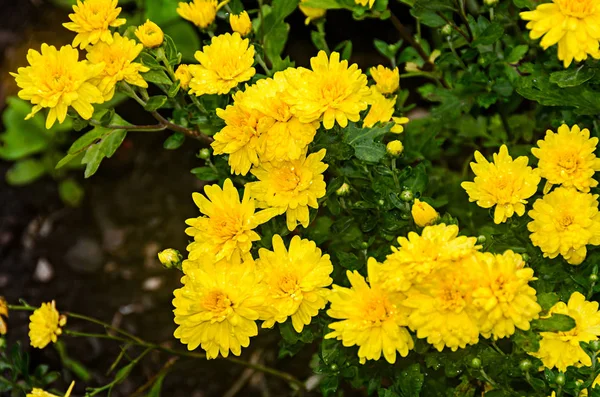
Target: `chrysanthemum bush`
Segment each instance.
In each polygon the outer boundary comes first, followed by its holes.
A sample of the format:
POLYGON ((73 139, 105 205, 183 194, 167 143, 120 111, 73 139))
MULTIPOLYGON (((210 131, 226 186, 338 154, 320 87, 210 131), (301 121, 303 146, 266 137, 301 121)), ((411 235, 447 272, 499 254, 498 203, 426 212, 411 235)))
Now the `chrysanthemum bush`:
MULTIPOLYGON (((182 273, 181 286, 173 292, 174 337, 184 346, 176 349, 141 339, 84 314, 60 313, 61 301, 35 305, 0 302, 1 317, 14 310, 32 310, 29 336, 34 349, 88 334, 69 330, 73 321, 105 326, 114 342, 140 347, 138 356, 119 357, 114 381, 104 386, 86 385, 89 397, 113 389, 150 350, 195 359, 224 359, 287 381, 292 395, 321 392, 325 396, 343 395, 344 390, 379 396, 599 396, 600 313, 597 301, 600 230, 596 152, 600 133, 600 3, 596 0, 512 1, 412 0, 278 0, 259 2, 260 9, 239 1, 196 0, 177 4, 148 2, 148 18, 125 22, 116 0, 84 0, 78 2, 64 27, 76 33, 72 45, 29 50, 27 65, 13 73, 22 99, 32 104, 28 118, 45 117, 46 129, 69 120, 80 135, 56 167, 83 163, 86 177, 94 175, 103 159, 112 156, 128 133, 171 131, 164 147, 174 149, 184 143, 198 147, 198 166, 190 171, 207 184, 191 197, 199 209, 186 222, 190 242, 184 255, 171 248, 158 253, 165 268, 182 273), (353 63, 351 42, 327 43, 327 16, 333 13, 351 13, 358 27, 361 19, 374 18, 397 29, 399 41, 373 41, 385 64, 353 63), (278 360, 312 351, 310 379, 278 370, 278 361, 262 365, 245 360, 257 334, 279 332, 278 360), (284 53, 290 27, 285 19, 294 12, 303 12, 316 48, 308 64, 299 67, 284 53), (196 26, 202 41, 189 63, 182 62, 181 44, 163 32, 157 7, 196 26), (133 125, 108 102, 117 95, 130 97, 156 119, 156 125, 133 125)), ((52 396, 40 388, 49 383, 35 378, 30 396, 52 396)), ((11 331, 0 317, 0 332, 11 331)), ((0 379, 5 391, 15 386, 0 379)), ((17 378, 22 370, 10 364, 17 378)))

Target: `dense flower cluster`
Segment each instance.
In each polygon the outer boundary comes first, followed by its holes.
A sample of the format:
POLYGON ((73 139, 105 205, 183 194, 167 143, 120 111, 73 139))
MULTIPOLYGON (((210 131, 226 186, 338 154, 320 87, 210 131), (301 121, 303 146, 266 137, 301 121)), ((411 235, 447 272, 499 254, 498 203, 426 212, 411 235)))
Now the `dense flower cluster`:
POLYGON ((425 227, 421 235, 410 232, 408 238, 399 237, 400 248, 392 247, 393 251, 382 264, 370 257, 368 267, 370 288, 358 274, 347 272, 352 288, 334 287, 330 300, 332 304, 328 313, 331 317, 342 320, 329 325, 333 331, 327 337, 340 339, 345 346, 359 345, 359 360, 379 359, 382 352, 387 362, 394 363, 396 350, 404 357, 413 346, 408 328, 440 351, 447 347, 453 351, 478 342, 480 333, 483 337, 497 339, 511 336, 518 329, 529 330, 531 320, 538 318, 541 308, 537 303, 536 291, 528 285, 534 278, 532 269, 526 268, 520 255, 509 250, 501 255, 480 252, 474 237, 458 236, 458 226, 440 224, 425 227))

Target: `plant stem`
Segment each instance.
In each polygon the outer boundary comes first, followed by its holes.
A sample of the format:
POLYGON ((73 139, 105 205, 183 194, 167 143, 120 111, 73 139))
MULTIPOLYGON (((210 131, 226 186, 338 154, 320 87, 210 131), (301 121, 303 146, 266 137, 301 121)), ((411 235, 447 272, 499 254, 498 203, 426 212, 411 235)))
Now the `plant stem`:
POLYGON ((99 126, 105 128, 112 129, 116 129, 133 130, 142 132, 151 132, 162 131, 168 128, 164 124, 144 125, 136 125, 122 126, 109 124, 104 126, 99 122, 90 118, 89 123, 95 126, 99 126))
POLYGON ((272 72, 271 71, 266 64, 262 58, 257 52, 255 56, 255 57, 258 64, 264 69, 265 73, 269 76, 271 76, 272 72))
POLYGON ((457 1, 459 8, 459 14, 466 26, 468 34, 470 39, 466 40, 470 43, 472 42, 474 38, 473 33, 469 24, 469 23, 468 19, 466 15, 465 8, 464 0, 457 0, 457 1))
MULTIPOLYGON (((404 40, 405 40, 414 48, 425 63, 424 71, 431 71, 435 70, 435 64, 430 60, 429 56, 425 51, 421 44, 414 39, 407 29, 394 14, 390 12, 390 18, 394 26, 404 40)), ((435 77, 441 83, 444 88, 450 88, 448 83, 443 76, 435 77)))
POLYGON ((439 16, 456 31, 462 36, 464 37, 467 42, 470 42, 471 40, 467 34, 459 27, 452 21, 445 16, 442 12, 435 13, 439 16))

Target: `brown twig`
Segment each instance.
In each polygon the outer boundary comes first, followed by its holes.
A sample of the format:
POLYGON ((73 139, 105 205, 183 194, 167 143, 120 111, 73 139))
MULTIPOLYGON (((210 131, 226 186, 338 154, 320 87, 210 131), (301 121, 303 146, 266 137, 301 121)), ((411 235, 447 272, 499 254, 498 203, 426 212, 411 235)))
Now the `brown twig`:
POLYGON ((214 139, 210 136, 206 135, 196 130, 191 129, 175 124, 171 122, 165 118, 159 113, 157 111, 153 111, 151 114, 159 121, 161 125, 165 126, 165 128, 176 132, 180 132, 190 137, 198 140, 203 141, 207 144, 213 143, 214 139))

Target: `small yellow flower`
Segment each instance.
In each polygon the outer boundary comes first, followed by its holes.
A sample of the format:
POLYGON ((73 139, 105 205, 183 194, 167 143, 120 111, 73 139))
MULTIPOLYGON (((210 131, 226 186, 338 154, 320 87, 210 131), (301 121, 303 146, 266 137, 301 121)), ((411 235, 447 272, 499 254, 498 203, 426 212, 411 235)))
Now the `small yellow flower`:
POLYGON ((201 65, 190 65, 189 69, 192 77, 190 84, 190 93, 199 96, 207 94, 227 94, 240 83, 247 81, 254 76, 256 71, 253 66, 255 50, 253 45, 249 45, 249 40, 241 37, 239 33, 235 32, 232 34, 228 33, 213 37, 210 45, 204 46, 202 51, 196 51, 195 57, 201 65))
POLYGON ((183 258, 179 251, 174 249, 170 248, 159 252, 158 255, 159 260, 164 267, 168 269, 173 268, 181 268, 181 263, 183 258))
POLYGON ((398 156, 403 152, 404 148, 404 147, 401 141, 397 140, 394 140, 389 142, 386 146, 386 150, 388 154, 394 157, 398 156))
POLYGON ((548 192, 554 184, 560 184, 564 187, 573 187, 583 192, 589 192, 591 187, 595 187, 599 184, 593 177, 595 171, 600 171, 600 160, 594 154, 599 138, 590 138, 590 131, 586 129, 581 130, 576 124, 570 129, 565 123, 558 129, 558 133, 548 130, 544 139, 537 142, 539 148, 532 148, 532 154, 539 159, 538 167, 541 177, 548 179, 544 188, 544 195, 548 192))
POLYGON ((118 0, 77 0, 77 4, 72 6, 75 13, 68 15, 72 22, 67 22, 62 25, 67 29, 78 33, 71 44, 75 47, 79 46, 82 50, 90 44, 95 44, 100 41, 108 43, 112 43, 113 37, 110 30, 111 27, 118 27, 126 23, 125 18, 118 18, 122 8, 117 7, 118 0))
POLYGON ((345 182, 336 190, 336 195, 341 196, 345 196, 349 194, 351 190, 351 188, 349 184, 345 182))
POLYGON ((243 92, 238 92, 233 96, 234 100, 234 105, 229 105, 224 109, 217 109, 216 113, 218 117, 225 121, 225 126, 221 131, 214 135, 214 141, 211 145, 215 155, 224 154, 228 154, 230 159, 228 161, 231 168, 231 173, 237 174, 246 175, 252 166, 259 166, 259 154, 264 153, 265 140, 263 136, 275 120, 266 120, 263 114, 253 109, 245 107, 242 103, 243 92))
POLYGON ((247 12, 244 9, 240 14, 236 15, 232 14, 230 16, 230 24, 233 31, 238 33, 242 36, 248 35, 252 30, 252 23, 247 12))
POLYGON ((465 182, 461 184, 469 196, 469 202, 476 202, 481 208, 489 208, 496 206, 494 214, 494 223, 499 224, 504 222, 515 214, 522 216, 525 212, 526 199, 534 195, 541 178, 538 173, 528 166, 528 158, 522 155, 514 160, 509 154, 506 145, 501 145, 500 152, 493 155, 494 161, 490 164, 479 151, 475 152, 475 162, 471 162, 471 167, 476 176, 473 182, 465 182))
POLYGON ((440 352, 445 346, 453 351, 478 342, 479 336, 478 322, 479 310, 472 304, 472 293, 477 281, 471 273, 475 256, 471 255, 459 262, 454 262, 451 266, 438 271, 417 287, 413 287, 406 292, 407 298, 402 304, 412 309, 408 319, 409 328, 416 332, 418 338, 424 338, 440 352))
POLYGON ((257 110, 263 116, 260 124, 265 127, 265 134, 262 138, 264 143, 263 150, 259 153, 260 161, 279 161, 296 160, 305 154, 307 146, 312 142, 319 126, 318 120, 311 123, 305 123, 292 114, 290 106, 283 98, 289 86, 287 77, 291 72, 291 68, 285 71, 276 73, 273 78, 262 79, 246 89, 237 99, 237 103, 249 109, 257 110))
POLYGON ((180 87, 185 90, 189 89, 189 84, 191 80, 192 76, 189 70, 189 65, 184 64, 180 64, 182 65, 179 65, 175 72, 175 76, 180 82, 180 87))
POLYGON ((324 196, 326 192, 326 185, 322 174, 329 166, 321 161, 327 151, 323 149, 318 152, 297 160, 263 163, 257 168, 252 169, 251 173, 258 178, 258 182, 249 182, 246 187, 257 201, 259 207, 271 208, 281 214, 286 213, 286 220, 287 226, 290 231, 294 230, 299 222, 305 229, 309 224, 309 207, 318 209, 318 199, 324 196))
POLYGON ((273 246, 273 251, 262 248, 258 251, 260 257, 257 261, 257 269, 262 275, 262 282, 267 288, 267 305, 274 309, 272 315, 262 324, 262 328, 272 328, 275 322, 282 323, 291 317, 293 327, 298 333, 302 332, 304 326, 310 324, 312 317, 316 316, 320 310, 324 308, 327 302, 328 287, 332 282, 330 274, 334 270, 328 255, 322 255, 321 251, 314 242, 295 236, 291 240, 288 252, 280 235, 274 235, 272 240, 273 246))
POLYGON ((399 74, 399 70, 396 66, 393 70, 380 65, 376 67, 372 67, 370 70, 371 75, 375 81, 377 89, 383 94, 391 94, 397 91, 399 88, 400 79, 399 74))
POLYGON ((404 131, 404 127, 403 125, 408 123, 410 121, 409 118, 405 117, 392 117, 393 122, 395 123, 393 127, 391 128, 390 132, 397 134, 403 133, 404 131))
POLYGON ((191 2, 181 2, 178 4, 177 13, 183 18, 193 23, 200 28, 203 29, 207 28, 215 20, 217 12, 221 7, 228 3, 228 0, 220 3, 216 0, 194 0, 191 2))
MULTIPOLYGON (((31 393, 27 394, 27 396, 25 397, 60 397, 53 394, 47 392, 41 389, 35 388, 34 388, 31 393)), ((64 397, 70 397, 70 396, 75 384, 74 380, 71 384, 64 397)))
POLYGON ((419 199, 415 199, 411 209, 411 213, 414 221, 417 226, 422 227, 429 226, 438 219, 439 215, 435 209, 430 205, 426 202, 420 201, 419 199))
POLYGON ((529 330, 531 320, 537 319, 541 309, 536 297, 536 290, 529 286, 529 282, 535 280, 533 269, 523 267, 523 261, 520 255, 510 250, 501 255, 494 255, 490 253, 483 253, 478 255, 478 266, 474 269, 478 277, 478 285, 473 294, 473 304, 482 310, 483 314, 480 320, 480 333, 488 339, 491 335, 495 339, 507 337, 515 333, 515 327, 524 330, 529 330))
POLYGON ((365 6, 369 5, 369 8, 373 8, 372 7, 375 2, 375 0, 355 0, 355 4, 365 6))
POLYGON ((194 242, 188 245, 189 256, 192 260, 200 256, 210 254, 215 255, 215 260, 228 259, 235 257, 250 258, 250 251, 253 241, 257 241, 261 238, 253 229, 271 219, 277 212, 271 209, 263 210, 255 213, 255 200, 250 198, 249 189, 245 190, 244 195, 241 202, 237 190, 229 178, 224 183, 222 190, 217 184, 204 186, 205 195, 194 193, 192 197, 203 216, 186 220, 186 222, 190 227, 185 230, 188 235, 194 237, 194 242))
POLYGON ((306 25, 310 24, 311 21, 324 17, 326 13, 326 9, 311 7, 303 6, 302 3, 307 1, 309 0, 301 0, 300 3, 299 8, 302 13, 306 16, 305 22, 305 26, 306 25))
MULTIPOLYGON (((341 320, 328 325, 333 331, 327 334, 324 338, 341 340, 345 347, 359 345, 358 355, 360 363, 364 364, 368 360, 379 360, 383 354, 384 359, 392 364, 396 362, 396 351, 404 358, 414 346, 413 340, 406 328, 408 310, 400 304, 402 298, 402 294, 388 292, 375 282, 371 281, 371 287, 367 284, 364 278, 356 271, 347 271, 347 276, 351 285, 351 289, 334 285, 329 297, 331 305, 327 313, 330 317, 341 320)), ((372 280, 371 271, 369 267, 369 275, 372 280)))
MULTIPOLYGON (((477 241, 475 237, 458 236, 459 230, 457 225, 438 224, 433 226, 426 226, 420 235, 414 232, 409 232, 407 237, 398 237, 399 248, 391 247, 393 253, 388 255, 383 264, 375 268, 382 276, 384 288, 395 291, 406 291, 415 283, 421 283, 436 271, 450 267, 456 262, 473 255, 481 247, 476 245, 477 241)), ((376 263, 375 259, 369 258, 369 262, 376 263)))
POLYGON ((145 47, 150 48, 154 48, 160 46, 163 42, 164 38, 164 34, 160 27, 156 24, 148 19, 144 24, 139 26, 135 31, 136 36, 145 47))
POLYGON ((537 39, 543 36, 540 44, 544 50, 558 43, 558 59, 562 61, 566 69, 574 61, 578 62, 587 59, 588 55, 596 59, 600 59, 600 6, 597 0, 553 0, 553 2, 541 4, 533 11, 520 12, 521 18, 529 22, 526 27, 531 30, 530 35, 531 39, 537 39))
POLYGON ((320 51, 318 55, 311 59, 312 71, 300 68, 296 70, 296 74, 290 72, 288 79, 290 86, 286 93, 286 101, 291 105, 293 114, 299 117, 300 121, 307 123, 322 120, 325 129, 332 129, 336 121, 343 128, 347 127, 349 121, 357 122, 360 118, 360 112, 367 108, 367 102, 370 92, 367 86, 367 78, 355 63, 348 68, 348 60, 340 61, 340 53, 332 52, 329 58, 324 51, 320 51))
POLYGON ((253 259, 242 263, 236 258, 231 261, 225 260, 215 263, 210 262, 199 268, 185 267, 186 274, 182 279, 183 286, 175 291, 173 301, 175 321, 178 327, 173 335, 192 351, 199 346, 206 351, 207 359, 214 359, 220 354, 225 358, 231 353, 237 356, 241 355, 241 348, 249 346, 250 338, 259 334, 256 320, 265 319, 268 313, 264 305, 266 295, 264 286, 260 284, 260 280, 253 259))
POLYGON ((66 316, 60 314, 56 309, 55 301, 48 303, 43 303, 40 308, 36 309, 30 317, 29 334, 31 346, 36 348, 43 349, 50 343, 54 343, 57 341, 57 337, 63 333, 61 327, 65 325, 67 320, 66 316))
POLYGON ((575 320, 576 325, 573 329, 563 332, 540 332, 541 338, 539 351, 529 354, 538 358, 543 362, 544 366, 551 369, 555 367, 560 371, 565 372, 569 366, 591 366, 591 359, 580 346, 580 342, 587 342, 597 340, 600 335, 600 313, 598 310, 598 302, 592 302, 586 301, 584 296, 578 292, 574 292, 570 297, 568 303, 559 302, 550 309, 548 315, 557 314, 562 314, 567 315, 575 320))
POLYGON ((134 61, 143 49, 143 45, 135 42, 134 40, 123 37, 118 33, 115 32, 112 43, 99 42, 88 49, 87 59, 94 65, 104 65, 103 71, 94 80, 98 88, 103 92, 105 102, 109 100, 114 96, 116 84, 121 81, 141 87, 147 88, 148 84, 140 74, 149 71, 148 67, 134 61))
POLYGON ((72 107, 82 118, 87 120, 91 118, 94 111, 92 104, 104 102, 102 93, 92 84, 92 80, 102 72, 104 65, 91 65, 86 61, 79 61, 79 51, 69 46, 62 46, 59 51, 53 46, 42 44, 40 53, 32 49, 29 50, 27 57, 30 66, 19 68, 17 73, 11 73, 17 84, 21 89, 18 93, 19 98, 30 101, 34 105, 30 114, 27 115, 26 120, 32 117, 43 108, 49 108, 46 124, 46 128, 50 129, 57 119, 61 123, 65 120, 68 108, 72 107))
POLYGON ((363 127, 372 128, 377 122, 385 123, 391 120, 395 109, 396 100, 395 96, 389 99, 384 96, 376 87, 372 86, 370 89, 371 96, 368 98, 368 102, 371 106, 369 111, 363 121, 363 127))
POLYGON ((530 238, 534 246, 538 246, 542 250, 544 257, 554 258, 561 254, 568 263, 575 265, 581 264, 585 258, 587 253, 586 244, 600 245, 600 214, 598 210, 598 195, 583 193, 571 188, 565 188, 559 187, 535 202, 532 210, 527 214, 532 218, 532 222, 528 223, 528 228, 531 233, 530 238))
POLYGON ((5 318, 5 317, 8 318, 9 316, 8 306, 6 301, 4 297, 0 295, 0 335, 6 335, 7 333, 7 324, 5 318))

